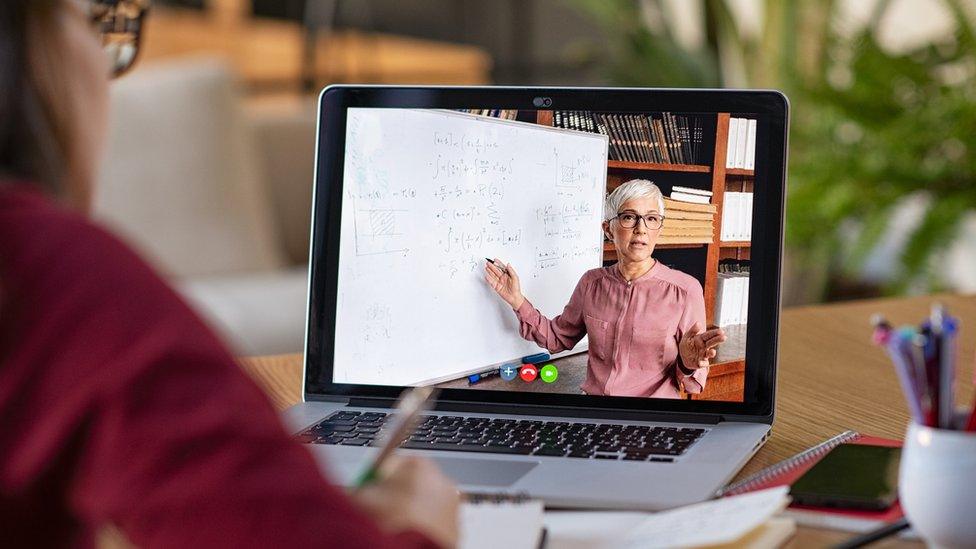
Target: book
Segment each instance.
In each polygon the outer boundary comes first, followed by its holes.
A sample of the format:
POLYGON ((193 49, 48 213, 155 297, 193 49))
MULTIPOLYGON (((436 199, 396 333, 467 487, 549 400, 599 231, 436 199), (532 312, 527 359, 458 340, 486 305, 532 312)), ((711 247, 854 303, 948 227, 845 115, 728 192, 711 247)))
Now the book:
POLYGON ((726 162, 726 168, 734 168, 735 162, 735 155, 738 132, 738 118, 730 118, 729 120, 727 141, 726 162))
POLYGON ((664 163, 673 163, 670 154, 670 149, 664 130, 663 124, 660 119, 654 118, 652 121, 653 126, 658 137, 658 141, 661 145, 662 154, 664 159, 664 163))
POLYGON ((659 145, 649 122, 649 118, 646 116, 640 116, 639 119, 640 124, 649 142, 652 161, 656 163, 663 163, 663 157, 661 154, 659 145))
POLYGON ((694 194, 681 192, 672 191, 670 194, 670 198, 675 201, 688 202, 700 204, 710 204, 710 197, 698 194, 694 194))
POLYGON ((757 120, 751 119, 747 121, 746 144, 744 163, 743 167, 752 171, 755 167, 755 152, 756 142, 757 120))
POLYGON ((737 126, 736 149, 736 154, 734 164, 734 168, 743 168, 744 164, 746 147, 748 121, 740 118, 737 126))
POLYGON ((633 156, 632 149, 630 142, 622 128, 619 118, 615 115, 606 115, 610 123, 611 132, 616 135, 619 141, 621 150, 621 155, 620 160, 635 162, 636 158, 633 156))
MULTIPOLYGON (((890 447, 902 447, 901 441, 863 435, 855 431, 845 431, 825 441, 719 490, 715 496, 723 497, 792 484, 835 447, 842 443, 866 444, 890 447)), ((904 514, 899 503, 883 511, 870 511, 790 505, 783 515, 792 518, 802 525, 855 532, 866 532, 902 518, 904 514)))
POLYGON ((713 195, 712 191, 688 187, 680 186, 673 186, 671 191, 678 191, 683 193, 696 194, 709 197, 713 195))
POLYGON ((691 135, 688 126, 687 117, 683 116, 676 117, 678 123, 679 133, 683 150, 683 158, 686 163, 692 163, 691 135))
POLYGON ((726 191, 723 196, 722 218, 720 234, 722 241, 747 241, 751 240, 753 193, 747 192, 726 191))
POLYGON ((666 213, 666 218, 668 223, 678 220, 706 220, 711 222, 715 219, 713 213, 688 211, 676 209, 669 209, 666 213))
POLYGON ((636 116, 632 115, 626 115, 624 119, 628 129, 635 143, 635 147, 638 159, 642 162, 650 162, 650 159, 647 155, 648 146, 636 123, 636 116))
POLYGON ((642 123, 642 117, 638 115, 632 116, 632 120, 641 137, 642 143, 644 150, 645 161, 650 163, 653 162, 657 162, 653 154, 653 150, 649 134, 645 131, 645 127, 642 123))
POLYGON ((680 201, 678 201, 665 197, 663 200, 666 211, 666 216, 670 215, 671 210, 678 210, 690 212, 704 212, 712 214, 717 213, 717 206, 713 204, 703 204, 680 201))
POLYGON ((713 222, 709 219, 686 219, 667 217, 664 227, 669 228, 678 227, 691 228, 706 229, 710 231, 713 229, 713 222))
POLYGON ((750 266, 749 260, 736 260, 726 259, 719 262, 713 313, 714 322, 721 327, 748 323, 749 274, 750 266))
POLYGON ((700 237, 710 241, 712 237, 712 232, 710 229, 684 228, 675 228, 670 227, 666 228, 662 228, 659 234, 661 236, 688 237, 700 237))
POLYGON ((704 133, 703 122, 700 117, 694 117, 695 125, 694 137, 695 149, 695 157, 692 161, 696 164, 702 163, 705 159, 702 158, 701 151, 704 133))
POLYGON ((674 236, 669 236, 659 235, 656 245, 662 245, 673 244, 677 245, 684 244, 710 244, 712 240, 711 236, 705 237, 674 236))

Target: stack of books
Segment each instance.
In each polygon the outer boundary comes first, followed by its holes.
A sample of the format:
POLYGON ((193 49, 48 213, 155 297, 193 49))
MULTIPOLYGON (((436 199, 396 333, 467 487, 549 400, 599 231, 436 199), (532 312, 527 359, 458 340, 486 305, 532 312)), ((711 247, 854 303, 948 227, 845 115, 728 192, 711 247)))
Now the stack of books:
POLYGON ((459 109, 460 112, 508 120, 516 120, 519 111, 515 109, 459 109))
POLYGON ((672 189, 670 198, 665 198, 665 221, 658 238, 657 244, 708 244, 713 242, 715 205, 710 204, 712 192, 703 190, 677 186, 672 189))
POLYGON ((725 242, 734 241, 750 241, 751 237, 753 201, 753 192, 735 192, 729 191, 724 193, 721 228, 721 240, 725 242))
POLYGON ((755 153, 757 121, 753 119, 737 118, 730 118, 729 125, 726 168, 737 168, 753 170, 755 166, 755 153))
POLYGON ((714 316, 715 322, 718 326, 722 327, 747 323, 748 311, 749 283, 749 261, 723 260, 720 264, 716 291, 714 316))
POLYGON ((702 145, 704 130, 704 120, 698 116, 677 115, 667 112, 644 114, 597 113, 586 111, 553 111, 553 127, 608 135, 610 143, 610 160, 650 163, 675 164, 703 164, 702 145))

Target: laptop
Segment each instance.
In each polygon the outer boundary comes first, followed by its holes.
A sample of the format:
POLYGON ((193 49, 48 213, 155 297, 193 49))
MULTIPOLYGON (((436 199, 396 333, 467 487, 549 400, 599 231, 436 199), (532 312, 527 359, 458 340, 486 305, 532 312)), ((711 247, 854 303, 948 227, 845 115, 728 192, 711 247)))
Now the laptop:
POLYGON ((732 479, 769 436, 774 414, 789 101, 780 92, 685 89, 341 86, 328 87, 320 95, 302 403, 286 411, 285 420, 335 482, 348 485, 375 452, 397 397, 409 386, 438 386, 437 403, 398 451, 430 458, 467 493, 528 494, 554 507, 659 510, 708 499, 732 479), (635 265, 630 245, 618 253, 602 222, 611 217, 615 223, 632 222, 643 239, 660 221, 648 272, 628 280, 615 264, 622 258, 635 265), (664 210, 621 217, 604 209, 607 193, 637 179, 660 189, 664 210), (703 368, 679 368, 681 344, 694 322, 723 329, 727 338, 703 368), (526 303, 514 311, 486 279, 486 262, 517 274, 526 303))

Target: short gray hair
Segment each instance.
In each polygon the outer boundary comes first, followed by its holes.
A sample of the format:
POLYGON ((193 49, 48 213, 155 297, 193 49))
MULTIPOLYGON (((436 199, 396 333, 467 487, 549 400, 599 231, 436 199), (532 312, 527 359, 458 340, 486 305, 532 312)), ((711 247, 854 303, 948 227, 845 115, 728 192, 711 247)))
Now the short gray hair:
POLYGON ((633 199, 646 198, 657 199, 660 214, 665 215, 663 196, 659 188, 652 181, 641 179, 633 179, 622 184, 606 196, 604 207, 604 220, 607 221, 617 216, 620 208, 623 204, 633 199))

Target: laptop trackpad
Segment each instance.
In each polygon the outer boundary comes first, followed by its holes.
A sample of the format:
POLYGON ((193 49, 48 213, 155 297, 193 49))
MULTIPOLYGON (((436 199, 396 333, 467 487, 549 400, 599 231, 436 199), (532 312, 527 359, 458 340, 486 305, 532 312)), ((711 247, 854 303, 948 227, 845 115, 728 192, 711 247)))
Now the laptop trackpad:
POLYGON ((438 457, 433 459, 444 473, 458 484, 463 485, 479 485, 505 487, 513 484, 538 465, 537 462, 495 460, 469 458, 461 459, 438 457))

